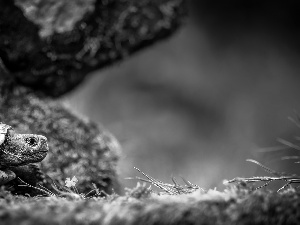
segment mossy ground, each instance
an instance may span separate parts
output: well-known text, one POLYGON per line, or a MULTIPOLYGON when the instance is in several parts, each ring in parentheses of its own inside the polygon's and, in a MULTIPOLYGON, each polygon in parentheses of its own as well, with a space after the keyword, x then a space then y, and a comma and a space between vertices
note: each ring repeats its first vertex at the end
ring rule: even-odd
POLYGON ((70 224, 74 225, 79 224, 105 224, 109 225, 122 224, 216 224, 300 224, 300 192, 292 188, 279 192, 268 191, 260 189, 252 192, 248 187, 235 186, 231 186, 223 191, 212 190, 204 191, 200 189, 189 194, 171 195, 159 195, 153 192, 147 186, 141 185, 129 191, 123 196, 111 195, 105 197, 83 198, 82 196, 70 193, 64 197, 53 196, 49 197, 38 197, 32 198, 21 196, 13 196, 4 191, 0 192, 0 224, 70 224))

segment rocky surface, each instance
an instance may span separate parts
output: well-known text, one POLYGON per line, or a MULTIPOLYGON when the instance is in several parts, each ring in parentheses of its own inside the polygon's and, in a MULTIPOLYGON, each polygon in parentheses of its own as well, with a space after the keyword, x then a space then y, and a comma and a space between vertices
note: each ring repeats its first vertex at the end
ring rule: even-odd
POLYGON ((29 0, 23 1, 18 0, 14 1, 0 1, 0 56, 6 69, 17 82, 52 96, 59 96, 71 90, 83 81, 88 73, 123 59, 135 52, 174 33, 181 24, 186 13, 185 0, 165 0, 161 1, 137 0, 124 1, 110 0, 69 1, 29 0))
POLYGON ((59 184, 64 185, 65 178, 76 176, 78 180, 78 189, 82 191, 94 189, 93 182, 99 188, 111 194, 112 189, 117 189, 116 166, 120 148, 116 139, 107 131, 87 119, 75 115, 58 102, 37 95, 28 89, 17 86, 11 89, 5 100, 1 105, 0 110, 0 121, 10 125, 19 133, 31 133, 40 134, 46 136, 48 140, 49 150, 47 157, 41 162, 41 170, 59 184))

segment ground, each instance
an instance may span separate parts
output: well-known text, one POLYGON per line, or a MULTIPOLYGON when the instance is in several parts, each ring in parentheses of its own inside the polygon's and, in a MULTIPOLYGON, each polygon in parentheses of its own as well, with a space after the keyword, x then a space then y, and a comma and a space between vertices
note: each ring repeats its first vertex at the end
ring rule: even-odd
POLYGON ((300 194, 293 189, 289 189, 280 193, 261 190, 257 190, 251 193, 248 189, 238 188, 234 186, 228 188, 223 191, 211 190, 206 191, 198 190, 190 194, 174 195, 158 195, 149 191, 148 187, 141 185, 132 190, 128 190, 125 196, 112 195, 105 197, 84 198, 74 194, 70 194, 63 197, 56 196, 32 198, 11 196, 2 191, 2 198, 0 198, 0 224, 17 224, 21 222, 24 224, 94 224, 104 224, 108 225, 123 224, 224 224, 299 224, 300 220, 300 215, 299 211, 300 203, 300 194))

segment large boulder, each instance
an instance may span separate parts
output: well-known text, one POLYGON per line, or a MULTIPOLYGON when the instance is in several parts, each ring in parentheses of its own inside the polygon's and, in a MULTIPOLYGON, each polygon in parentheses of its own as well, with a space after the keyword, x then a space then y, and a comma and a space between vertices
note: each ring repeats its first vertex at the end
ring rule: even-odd
POLYGON ((6 69, 17 82, 52 96, 59 96, 71 90, 83 81, 88 73, 123 59, 135 52, 174 33, 182 22, 186 11, 185 0, 132 0, 128 1, 108 0, 70 0, 16 0, 14 1, 0 1, 0 56, 6 69))
MULTIPOLYGON (((27 88, 17 86, 11 88, 8 96, 1 102, 0 111, 0 119, 3 123, 11 125, 18 133, 29 133, 40 134, 46 136, 48 140, 49 152, 46 158, 41 162, 41 170, 59 184, 64 185, 65 178, 75 176, 78 180, 77 188, 82 192, 86 192, 94 189, 94 183, 100 189, 105 191, 111 193, 113 189, 117 189, 116 164, 118 159, 120 147, 116 139, 108 132, 103 128, 85 118, 75 115, 57 101, 56 101, 37 95, 27 88)), ((51 187, 51 179, 46 186, 51 187)))

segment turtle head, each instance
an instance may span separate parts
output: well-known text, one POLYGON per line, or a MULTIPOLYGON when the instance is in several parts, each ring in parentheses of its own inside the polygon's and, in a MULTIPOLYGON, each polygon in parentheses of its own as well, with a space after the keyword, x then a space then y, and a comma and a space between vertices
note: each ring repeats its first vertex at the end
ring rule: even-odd
POLYGON ((1 132, 0 128, 0 165, 5 166, 18 166, 42 161, 46 157, 48 150, 47 138, 41 135, 31 134, 18 134, 9 126, 8 126, 5 133, 1 132))

